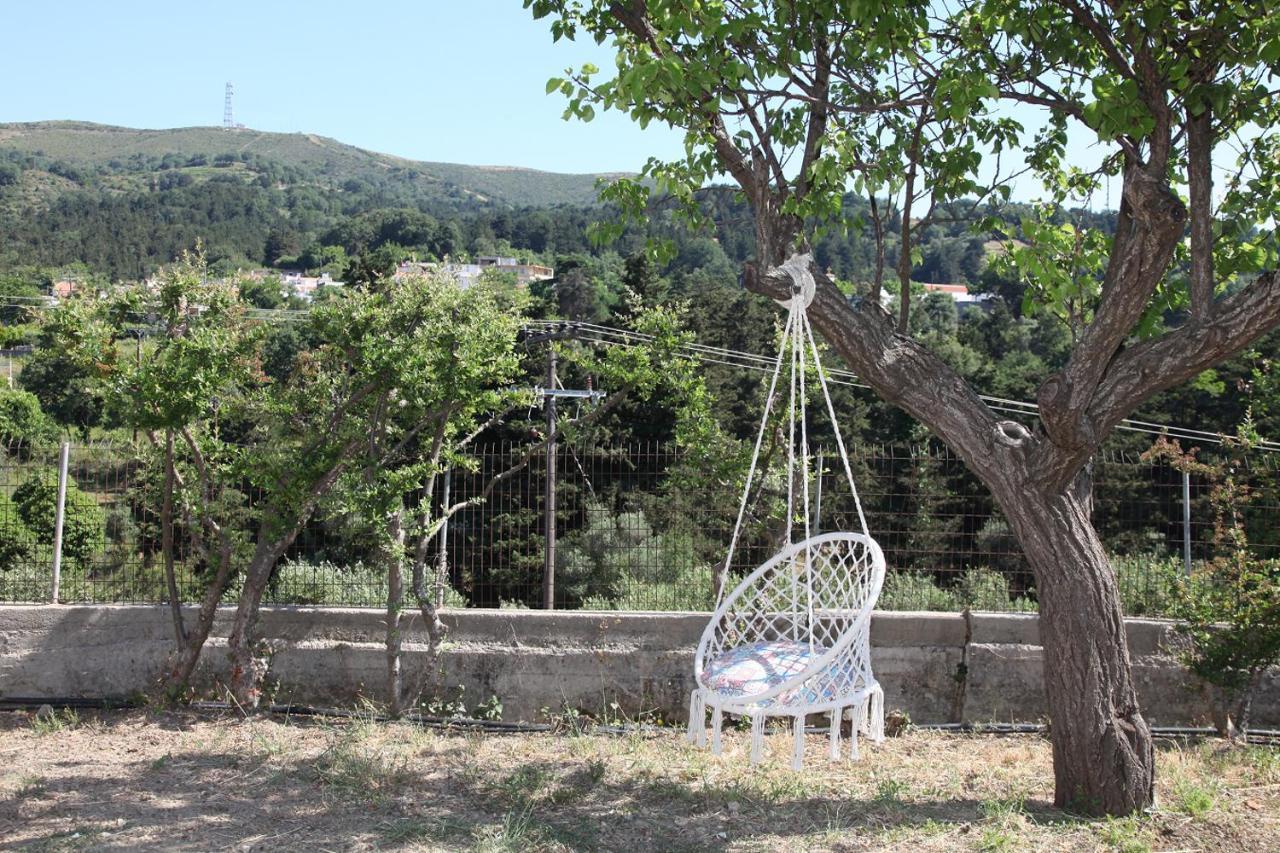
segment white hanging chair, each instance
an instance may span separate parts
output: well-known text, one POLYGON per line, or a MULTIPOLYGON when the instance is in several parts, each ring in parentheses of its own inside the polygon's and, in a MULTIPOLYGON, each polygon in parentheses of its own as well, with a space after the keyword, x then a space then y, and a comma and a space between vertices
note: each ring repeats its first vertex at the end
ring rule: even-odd
POLYGON ((871 614, 883 583, 886 563, 880 546, 870 537, 806 311, 815 290, 805 255, 788 262, 797 285, 793 298, 781 303, 789 308, 783 341, 774 370, 738 516, 724 565, 723 578, 727 578, 743 522, 784 358, 790 358, 787 472, 787 544, 780 552, 746 576, 726 597, 722 580, 714 613, 701 638, 695 657, 695 687, 690 700, 689 739, 701 746, 706 744, 706 710, 712 711, 712 752, 720 754, 723 713, 744 715, 752 721, 751 763, 760 761, 766 716, 785 716, 793 719, 794 745, 792 766, 799 770, 803 762, 805 716, 816 712, 830 716, 830 759, 839 758, 842 720, 853 720, 850 757, 857 760, 859 730, 878 742, 883 738, 883 691, 871 672, 869 633, 871 614), (806 362, 812 360, 862 529, 861 533, 841 532, 813 535, 818 520, 810 514, 806 382, 806 362), (796 509, 802 509, 802 538, 792 542, 796 509), (799 471, 801 506, 796 507, 796 471, 799 471))

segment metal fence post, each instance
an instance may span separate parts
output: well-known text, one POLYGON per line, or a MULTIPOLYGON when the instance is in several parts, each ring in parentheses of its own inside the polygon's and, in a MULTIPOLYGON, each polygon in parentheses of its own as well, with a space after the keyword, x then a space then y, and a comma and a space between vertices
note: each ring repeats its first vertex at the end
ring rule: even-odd
POLYGON ((546 532, 544 544, 543 608, 550 610, 555 608, 556 526, 556 463, 557 443, 556 439, 557 417, 555 387, 556 381, 557 354, 553 343, 548 348, 548 374, 545 399, 548 442, 546 449, 546 477, 544 503, 546 532))
POLYGON ((69 445, 68 441, 63 441, 60 448, 57 497, 56 501, 53 552, 51 603, 55 604, 59 603, 61 564, 62 558, 62 547, 69 458, 69 445))
POLYGON ((1184 571, 1187 576, 1191 575, 1192 568, 1191 543, 1191 517, 1190 494, 1190 473, 1185 470, 1182 474, 1183 520, 1183 545, 1184 571))

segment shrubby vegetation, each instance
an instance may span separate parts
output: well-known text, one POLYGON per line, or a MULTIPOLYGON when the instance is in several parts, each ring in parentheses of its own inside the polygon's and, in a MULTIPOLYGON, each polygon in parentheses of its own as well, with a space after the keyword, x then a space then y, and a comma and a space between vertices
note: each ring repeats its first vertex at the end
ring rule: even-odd
MULTIPOLYGON (((68 479, 66 492, 62 534, 62 549, 64 560, 84 565, 105 545, 105 514, 94 498, 83 492, 73 480, 68 479)), ((13 491, 13 501, 17 514, 38 544, 48 547, 54 543, 56 509, 58 489, 57 469, 37 469, 29 474, 27 479, 13 491)))

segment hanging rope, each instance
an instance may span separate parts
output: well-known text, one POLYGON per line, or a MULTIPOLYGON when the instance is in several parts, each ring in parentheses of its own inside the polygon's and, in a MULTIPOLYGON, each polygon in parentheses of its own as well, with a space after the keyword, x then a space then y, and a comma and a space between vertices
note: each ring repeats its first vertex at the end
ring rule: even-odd
MULTIPOLYGON (((781 372, 783 353, 780 351, 774 367, 760 428, 755 444, 746 482, 722 573, 717 585, 716 609, 722 601, 734 553, 745 514, 763 440, 777 387, 777 383, 781 372)), ((789 334, 795 319, 795 311, 788 314, 784 335, 789 334)))
POLYGON ((870 538, 869 530, 854 478, 846 449, 838 426, 834 407, 815 341, 806 315, 802 315, 802 320, 805 326, 810 329, 809 338, 811 351, 819 378, 829 416, 833 425, 833 431, 854 502, 863 535, 870 538))
MULTIPOLYGON (((862 533, 869 538, 869 531, 845 445, 839 427, 827 379, 807 311, 813 292, 812 278, 804 264, 793 259, 784 264, 796 282, 793 297, 785 302, 788 311, 767 394, 762 418, 724 564, 717 582, 716 609, 722 603, 735 552, 740 538, 752 487, 755 482, 763 441, 773 409, 784 359, 790 359, 787 409, 786 516, 785 540, 787 545, 793 544, 793 531, 796 521, 796 489, 798 472, 802 494, 803 538, 809 539, 818 520, 813 518, 809 492, 810 488, 808 425, 807 360, 811 357, 854 503, 862 533), (797 421, 799 425, 799 444, 797 448, 797 421)), ((814 595, 812 573, 812 555, 807 545, 803 556, 808 640, 812 646, 814 630, 814 595)), ((793 610, 798 609, 800 589, 794 571, 791 586, 793 610)))

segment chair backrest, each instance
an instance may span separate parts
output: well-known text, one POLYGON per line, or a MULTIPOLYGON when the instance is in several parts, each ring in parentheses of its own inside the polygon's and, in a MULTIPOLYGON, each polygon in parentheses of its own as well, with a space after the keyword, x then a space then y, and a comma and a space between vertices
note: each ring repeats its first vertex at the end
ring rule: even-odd
POLYGON ((695 674, 700 677, 705 662, 734 647, 759 642, 789 641, 803 643, 832 652, 855 640, 859 623, 869 625, 870 616, 883 584, 886 561, 876 541, 860 533, 826 533, 792 544, 748 575, 720 605, 704 632, 696 655, 695 674))

